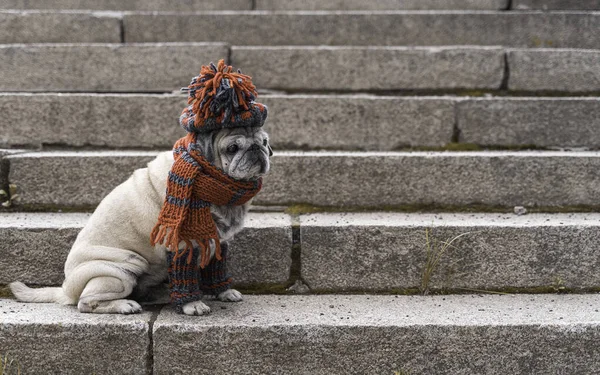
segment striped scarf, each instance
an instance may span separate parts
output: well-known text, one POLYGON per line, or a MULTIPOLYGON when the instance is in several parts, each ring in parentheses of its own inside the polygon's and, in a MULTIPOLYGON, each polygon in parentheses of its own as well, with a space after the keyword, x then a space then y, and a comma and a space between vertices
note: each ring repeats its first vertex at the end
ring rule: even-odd
POLYGON ((191 286, 198 283, 198 272, 210 263, 210 241, 215 241, 215 259, 222 260, 221 247, 216 225, 211 215, 210 208, 211 204, 220 206, 227 205, 244 205, 261 190, 262 180, 250 181, 239 181, 233 179, 206 160, 197 146, 195 133, 190 133, 175 143, 173 152, 175 161, 168 176, 166 197, 157 222, 151 233, 151 245, 164 244, 170 252, 169 280, 171 287, 171 297, 173 302, 181 301, 184 296, 173 295, 173 286, 191 286))

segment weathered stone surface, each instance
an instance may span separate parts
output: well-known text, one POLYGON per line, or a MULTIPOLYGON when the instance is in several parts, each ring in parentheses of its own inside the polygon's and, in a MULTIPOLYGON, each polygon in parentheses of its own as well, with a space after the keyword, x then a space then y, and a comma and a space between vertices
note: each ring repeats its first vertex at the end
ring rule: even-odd
POLYGON ((98 204, 103 197, 128 178, 135 169, 144 168, 148 162, 154 159, 159 152, 108 151, 104 152, 56 152, 28 153, 7 157, 10 163, 9 181, 17 186, 17 191, 20 196, 18 203, 27 206, 31 205, 44 207, 65 206, 84 208, 89 208, 98 204))
POLYGON ((600 276, 596 271, 600 265, 600 214, 532 214, 525 216, 510 214, 448 214, 345 213, 341 214, 317 214, 301 216, 302 278, 315 291, 386 291, 421 288, 425 270, 430 278, 427 287, 454 290, 464 288, 491 290, 544 287, 548 289, 563 287, 576 289, 600 287, 600 276), (427 268, 427 236, 431 244, 431 257, 441 255, 441 261, 436 268, 427 268), (463 234, 453 243, 453 247, 442 253, 443 243, 463 234))
POLYGON ((217 1, 195 0, 178 1, 166 0, 58 0, 3 0, 0 3, 0 8, 9 9, 81 9, 104 10, 121 10, 134 11, 138 10, 149 11, 180 11, 184 12, 197 11, 226 10, 250 10, 252 7, 252 0, 221 0, 217 1))
MULTIPOLYGON (((269 106, 269 118, 264 128, 269 132, 272 146, 276 149, 305 148, 312 149, 325 148, 379 150, 390 150, 408 146, 440 146, 451 142, 454 118, 454 100, 449 98, 417 97, 379 97, 363 95, 324 96, 320 95, 260 95, 259 101, 269 106)), ((38 94, 6 93, 0 95, 0 146, 38 147, 42 146, 96 146, 118 148, 160 147, 166 149, 186 133, 178 124, 178 115, 187 104, 185 95, 111 94, 38 94)))
POLYGON ((0 11, 0 44, 17 43, 121 43, 121 16, 107 13, 79 12, 8 11, 0 11))
POLYGON ((238 305, 210 302, 214 314, 202 319, 192 319, 176 314, 170 309, 163 310, 154 325, 154 374, 161 374, 304 374, 391 374, 395 371, 420 374, 507 374, 592 373, 598 368, 600 329, 598 323, 600 313, 596 311, 600 299, 598 295, 439 296, 435 297, 375 296, 324 296, 251 296, 238 305), (201 346, 203 355, 193 356, 189 352, 197 352, 201 346))
POLYGON ((596 152, 431 152, 395 153, 373 152, 358 153, 340 152, 286 152, 277 154, 272 160, 271 173, 266 179, 262 192, 256 199, 256 204, 278 204, 303 203, 326 206, 356 206, 383 207, 411 205, 422 206, 434 205, 449 206, 476 205, 513 207, 517 205, 530 206, 556 206, 597 205, 600 194, 600 175, 596 172, 600 166, 600 153, 596 152))
POLYGON ((292 237, 291 218, 285 214, 265 213, 250 213, 244 230, 237 235, 231 243, 228 264, 228 268, 237 286, 249 286, 261 284, 283 284, 289 279, 292 262, 291 254, 292 248, 292 237))
POLYGON ((63 214, 41 213, 37 214, 19 213, 2 213, 0 217, 0 236, 3 240, 0 246, 0 267, 5 271, 0 274, 0 284, 8 284, 14 281, 21 281, 29 284, 42 285, 60 285, 64 279, 64 263, 68 253, 77 235, 87 220, 89 214, 63 214))
POLYGON ((261 10, 462 10, 466 9, 477 10, 497 10, 506 9, 508 5, 508 0, 402 0, 370 0, 370 1, 358 0, 256 0, 256 9, 261 10))
POLYGON ((530 12, 414 11, 373 11, 329 12, 255 11, 249 12, 186 13, 173 14, 133 13, 124 15, 125 37, 126 42, 209 41, 220 41, 239 46, 288 45, 415 46, 493 46, 573 48, 600 48, 600 35, 596 32, 600 26, 600 14, 567 12, 557 13, 530 12))
POLYGON ((600 0, 512 0, 512 9, 537 10, 600 10, 600 0))
POLYGON ((504 72, 504 54, 502 49, 488 47, 450 48, 370 47, 266 47, 232 47, 232 62, 234 66, 240 66, 253 76, 253 81, 257 86, 274 89, 305 90, 399 90, 422 89, 428 90, 445 89, 496 89, 500 88, 504 72))
POLYGON ((489 146, 512 146, 533 145, 541 147, 577 147, 600 148, 600 120, 597 115, 600 111, 600 100, 596 98, 495 98, 491 99, 473 99, 457 102, 457 121, 460 132, 460 141, 463 142, 489 146))
MULTIPOLYGON (((0 149, 0 190, 4 190, 5 192, 9 192, 9 181, 8 177, 9 171, 9 162, 4 158, 9 155, 23 152, 23 150, 9 149, 0 149)), ((0 195, 0 203, 4 203, 8 199, 8 195, 0 195)))
POLYGON ((277 95, 279 96, 261 96, 260 101, 269 107, 269 118, 264 128, 270 135, 270 141, 275 149, 320 149, 389 150, 413 146, 441 146, 451 142, 454 124, 454 101, 448 98, 418 97, 381 97, 361 95, 351 96, 277 95))
POLYGON ((22 374, 62 373, 67 374, 147 374, 151 358, 149 350, 150 339, 149 330, 150 312, 128 316, 120 315, 81 314, 75 307, 53 304, 27 304, 5 299, 0 299, 0 352, 15 361, 8 373, 17 373, 17 362, 22 374))
MULTIPOLYGON (((5 213, 0 215, 0 255, 0 285, 16 281, 39 285, 60 285, 64 279, 64 262, 77 235, 87 221, 89 214, 72 213, 66 214, 38 213, 5 213)), ((228 268, 237 286, 249 286, 259 284, 281 284, 287 281, 290 273, 292 240, 291 221, 287 215, 270 213, 250 213, 245 228, 231 243, 229 250, 228 268)))
MULTIPOLYGON (((8 155, 8 150, 6 150, 0 149, 0 189, 6 189, 8 185, 8 174, 9 170, 8 166, 8 162, 4 161, 3 158, 4 156, 8 155)), ((3 197, 0 197, 0 202, 4 201, 3 197)))
POLYGON ((600 51, 590 50, 558 50, 530 49, 528 50, 514 50, 508 51, 508 63, 510 68, 509 89, 517 91, 547 91, 570 92, 589 92, 600 91, 600 76, 598 72, 600 68, 600 51))
MULTIPOLYGON (((255 204, 282 205, 297 203, 327 206, 385 207, 410 205, 423 206, 435 205, 448 206, 476 205, 513 207, 518 205, 551 207, 562 206, 597 206, 600 192, 600 176, 596 173, 600 165, 600 153, 596 152, 279 152, 273 157, 270 175, 266 177, 262 192, 255 198, 255 204)), ((81 207, 95 206, 109 192, 138 168, 144 167, 156 154, 152 152, 51 152, 20 154, 7 157, 11 164, 9 179, 17 185, 20 196, 19 204, 31 207, 58 206, 81 207)))
POLYGON ((216 43, 200 44, 173 43, 169 44, 104 44, 6 45, 0 46, 0 91, 30 91, 37 92, 60 91, 125 91, 129 92, 144 91, 165 91, 170 92, 188 84, 190 80, 197 72, 200 62, 215 61, 228 55, 228 49, 225 45, 216 43))
POLYGON ((182 109, 187 105, 185 95, 167 95, 91 94, 40 94, 6 93, 0 95, 0 111, 3 115, 0 121, 0 146, 13 146, 18 145, 32 147, 51 146, 97 146, 119 148, 161 147, 165 149, 170 148, 177 139, 185 135, 185 131, 178 125, 178 119, 182 109), (35 133, 35 137, 30 136, 35 133))

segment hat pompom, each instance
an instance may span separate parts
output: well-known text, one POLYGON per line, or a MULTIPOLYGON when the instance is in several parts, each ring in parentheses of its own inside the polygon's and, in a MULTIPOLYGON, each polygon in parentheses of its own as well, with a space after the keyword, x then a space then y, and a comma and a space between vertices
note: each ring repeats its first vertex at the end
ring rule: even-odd
POLYGON ((189 86, 183 89, 189 91, 188 102, 188 107, 184 110, 180 119, 181 125, 189 132, 200 132, 213 130, 218 128, 242 126, 262 126, 266 117, 266 107, 259 103, 255 103, 257 92, 250 76, 242 74, 240 70, 233 72, 233 67, 225 64, 224 60, 219 60, 217 67, 212 63, 201 67, 200 75, 193 78, 189 86), (256 121, 247 121, 252 119, 256 121))

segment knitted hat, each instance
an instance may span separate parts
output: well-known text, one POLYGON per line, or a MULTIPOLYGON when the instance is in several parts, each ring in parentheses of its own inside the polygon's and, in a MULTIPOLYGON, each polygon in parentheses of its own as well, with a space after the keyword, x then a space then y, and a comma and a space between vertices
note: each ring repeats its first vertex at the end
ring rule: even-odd
POLYGON ((193 78, 189 86, 181 90, 189 92, 188 105, 183 111, 180 117, 180 125, 187 131, 191 133, 202 133, 224 128, 247 127, 262 127, 267 117, 267 107, 254 101, 258 94, 250 76, 242 74, 239 69, 235 74, 232 66, 227 66, 222 58, 216 67, 212 62, 209 66, 201 66, 200 75, 193 78))

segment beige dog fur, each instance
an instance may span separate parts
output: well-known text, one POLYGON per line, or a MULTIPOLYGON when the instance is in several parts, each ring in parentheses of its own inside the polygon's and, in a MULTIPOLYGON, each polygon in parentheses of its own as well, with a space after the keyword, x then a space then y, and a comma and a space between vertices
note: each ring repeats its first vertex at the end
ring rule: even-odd
MULTIPOLYGON (((17 281, 9 286, 18 300, 26 302, 53 302, 65 304, 77 304, 79 311, 97 313, 136 313, 143 310, 137 300, 125 299, 135 291, 137 295, 151 295, 156 302, 166 302, 168 295, 163 283, 167 278, 166 248, 160 245, 150 246, 150 233, 156 222, 165 197, 167 177, 173 163, 173 156, 171 151, 160 154, 144 168, 136 170, 129 179, 114 189, 100 204, 76 239, 65 263, 65 280, 62 287, 32 289, 17 281)), ((238 128, 221 130, 198 141, 205 152, 212 153, 212 162, 234 178, 243 179, 256 178, 265 174, 269 168, 270 149, 266 132, 258 128, 238 128), (238 149, 233 155, 230 148, 234 143, 238 149)), ((212 206, 211 210, 222 242, 230 241, 243 227, 243 221, 251 202, 242 206, 222 207, 212 206)), ((202 315, 211 311, 201 300, 186 304, 183 308, 184 313, 190 315, 202 315)), ((219 300, 236 302, 242 300, 242 295, 233 288, 218 295, 219 300)))

